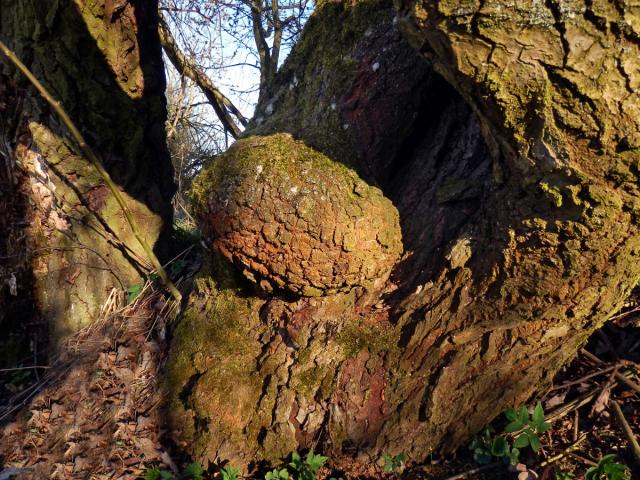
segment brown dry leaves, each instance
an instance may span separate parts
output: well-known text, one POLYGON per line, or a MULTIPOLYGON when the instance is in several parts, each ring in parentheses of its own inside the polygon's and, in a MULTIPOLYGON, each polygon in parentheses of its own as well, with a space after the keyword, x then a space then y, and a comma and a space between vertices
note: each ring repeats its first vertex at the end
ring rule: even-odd
POLYGON ((150 463, 157 464, 168 458, 162 450, 159 440, 161 429, 158 414, 157 372, 162 350, 161 342, 148 333, 154 323, 164 313, 153 310, 159 299, 157 295, 152 294, 130 306, 105 316, 98 324, 72 339, 61 355, 66 361, 59 361, 58 377, 35 397, 14 422, 3 428, 0 455, 4 458, 5 468, 19 468, 28 473, 19 478, 85 479, 138 478, 150 463))

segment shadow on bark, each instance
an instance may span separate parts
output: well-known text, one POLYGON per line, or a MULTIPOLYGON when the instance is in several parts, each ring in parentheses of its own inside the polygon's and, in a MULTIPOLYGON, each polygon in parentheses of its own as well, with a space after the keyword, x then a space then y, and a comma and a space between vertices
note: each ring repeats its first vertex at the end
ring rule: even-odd
MULTIPOLYGON (((166 259, 172 218, 170 200, 175 188, 164 133, 165 108, 163 66, 157 32, 157 4, 145 1, 119 2, 42 2, 35 0, 16 2, 3 0, 0 4, 0 22, 3 38, 66 110, 100 158, 113 179, 126 195, 134 214, 146 228, 158 256, 166 259)), ((142 282, 144 259, 114 200, 86 159, 82 157, 60 121, 23 77, 4 58, 1 64, 3 88, 14 83, 19 87, 19 96, 11 100, 20 105, 12 131, 3 123, 3 152, 13 159, 13 175, 24 179, 22 198, 15 191, 3 190, 3 198, 10 202, 23 198, 21 217, 28 219, 23 223, 3 226, 3 236, 22 238, 24 243, 21 257, 23 277, 18 277, 16 296, 9 296, 3 312, 12 312, 7 321, 29 322, 26 318, 47 318, 53 346, 71 333, 91 323, 112 288, 124 288, 142 282)), ((3 296, 9 290, 3 279, 3 296)))

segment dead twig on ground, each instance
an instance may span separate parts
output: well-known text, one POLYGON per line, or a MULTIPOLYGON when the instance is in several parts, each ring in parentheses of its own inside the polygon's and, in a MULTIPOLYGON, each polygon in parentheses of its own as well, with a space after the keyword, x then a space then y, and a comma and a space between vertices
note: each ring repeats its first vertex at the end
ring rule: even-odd
POLYGON ((577 449, 582 442, 587 438, 587 434, 583 433, 574 443, 569 446, 562 452, 546 460, 539 464, 540 469, 546 466, 556 462, 564 458, 573 451, 577 449))
POLYGON ((640 446, 638 442, 617 401, 612 399, 610 403, 614 414, 621 428, 631 447, 634 456, 639 466, 640 464, 640 446))
POLYGON ((495 462, 490 464, 474 468, 462 473, 447 478, 444 480, 462 480, 469 477, 469 476, 474 475, 481 472, 493 469, 504 464, 500 462, 495 462))
MULTIPOLYGON (((625 376, 625 372, 621 372, 617 371, 615 375, 616 378, 638 393, 640 393, 640 385, 634 382, 625 376)), ((585 349, 581 349, 581 353, 589 359, 595 363, 601 365, 606 363, 585 349)))

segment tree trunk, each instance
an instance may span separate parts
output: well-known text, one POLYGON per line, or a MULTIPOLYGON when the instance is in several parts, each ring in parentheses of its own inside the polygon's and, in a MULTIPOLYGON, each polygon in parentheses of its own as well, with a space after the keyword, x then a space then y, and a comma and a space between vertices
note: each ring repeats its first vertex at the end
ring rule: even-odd
MULTIPOLYGON (((640 277, 639 193, 640 155, 640 52, 638 11, 620 2, 537 2, 507 8, 503 2, 404 1, 398 13, 388 2, 323 2, 311 18, 298 45, 278 75, 274 97, 262 101, 246 135, 196 181, 197 214, 213 248, 176 332, 168 365, 168 412, 176 441, 202 462, 226 459, 244 466, 263 459, 274 461, 297 449, 313 447, 336 458, 353 456, 364 462, 383 453, 406 452, 412 461, 422 461, 432 452, 454 449, 510 405, 522 403, 549 384, 554 375, 621 304, 640 277), (298 188, 296 168, 315 168, 303 158, 308 150, 350 167, 371 185, 377 185, 398 209, 405 253, 388 276, 372 284, 322 290, 322 282, 304 277, 320 290, 315 297, 301 290, 287 262, 294 256, 313 274, 315 249, 325 252, 325 235, 314 231, 316 224, 301 214, 301 205, 318 192, 298 188), (282 210, 267 212, 252 197, 253 186, 260 189, 260 200, 276 190, 282 210), (276 178, 272 166, 286 160, 293 169, 276 178), (278 258, 288 267, 278 274, 278 258)), ((345 266, 338 257, 332 273, 345 266)))
MULTIPOLYGON (((117 203, 94 168, 82 156, 60 120, 20 73, 4 57, 0 66, 0 113, 2 124, 2 154, 6 169, 0 198, 3 208, 0 249, 0 285, 4 285, 0 302, 2 329, 22 328, 33 317, 47 319, 54 344, 93 321, 112 288, 123 289, 142 282, 149 263, 132 234, 117 203), (15 288, 7 285, 13 276, 15 288)), ((1 0, 0 5, 0 30, 4 40, 61 104, 93 148, 120 189, 150 243, 162 254, 171 219, 170 198, 175 188, 164 136, 165 107, 163 66, 157 31, 157 11, 155 2, 94 0, 26 1, 1 0)))

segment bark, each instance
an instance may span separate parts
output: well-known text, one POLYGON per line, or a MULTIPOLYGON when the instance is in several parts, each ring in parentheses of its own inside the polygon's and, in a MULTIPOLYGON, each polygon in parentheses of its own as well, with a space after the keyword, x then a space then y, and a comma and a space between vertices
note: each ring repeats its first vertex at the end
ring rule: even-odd
MULTIPOLYGON (((273 461, 296 449, 313 447, 339 459, 352 456, 364 462, 383 453, 406 452, 413 461, 423 461, 431 452, 453 450, 508 406, 521 403, 544 388, 587 339, 621 305, 640 278, 639 99, 640 72, 637 10, 621 2, 537 2, 507 6, 505 2, 407 2, 396 13, 387 2, 323 2, 310 20, 297 47, 277 77, 274 96, 262 101, 245 135, 265 143, 284 131, 381 188, 399 211, 405 253, 384 285, 309 298, 260 289, 261 268, 245 262, 258 287, 247 281, 214 250, 200 276, 174 338, 166 383, 169 417, 177 442, 202 462, 226 459, 245 465, 264 459, 273 461)), ((216 182, 201 181, 198 192, 216 205, 216 182)), ((242 212, 234 209, 225 227, 241 235, 247 228, 234 222, 242 212)), ((264 151, 264 163, 279 161, 286 153, 264 151)), ((285 253, 296 249, 278 239, 271 246, 285 253)), ((237 164, 238 147, 218 161, 237 164)), ((199 212, 203 225, 209 220, 207 209, 199 212)), ((210 242, 216 247, 220 232, 212 232, 210 242)), ((271 180, 264 188, 278 188, 271 180)))
MULTIPOLYGON (((164 252, 171 219, 170 198, 174 190, 172 173, 164 137, 164 76, 157 30, 157 11, 153 2, 65 1, 16 1, 0 1, 0 22, 3 39, 61 103, 101 159, 105 167, 124 195, 148 241, 161 256, 164 252)), ((3 96, 3 104, 21 105, 12 117, 3 112, 3 157, 13 160, 9 168, 19 187, 2 191, 3 201, 20 206, 13 223, 3 227, 3 236, 21 238, 20 271, 16 297, 6 298, 2 307, 17 313, 14 300, 33 299, 35 315, 47 319, 54 343, 92 322, 112 288, 122 289, 140 283, 148 268, 146 257, 132 233, 117 203, 87 160, 82 157, 60 121, 23 77, 3 59, 1 65, 3 90, 14 88, 15 98, 3 96)), ((9 263, 1 281, 15 268, 9 263)))

